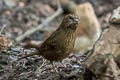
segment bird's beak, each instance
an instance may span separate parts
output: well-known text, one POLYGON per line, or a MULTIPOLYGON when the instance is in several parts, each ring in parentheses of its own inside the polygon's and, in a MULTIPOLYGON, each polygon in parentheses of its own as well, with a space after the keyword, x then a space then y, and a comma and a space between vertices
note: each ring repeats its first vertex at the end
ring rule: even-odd
POLYGON ((79 23, 79 18, 76 18, 75 21, 78 25, 79 23))

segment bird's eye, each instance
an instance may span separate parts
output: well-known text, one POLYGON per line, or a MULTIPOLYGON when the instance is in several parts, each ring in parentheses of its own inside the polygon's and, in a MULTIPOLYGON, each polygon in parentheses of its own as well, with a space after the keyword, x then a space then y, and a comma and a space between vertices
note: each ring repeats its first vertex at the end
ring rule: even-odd
POLYGON ((73 17, 71 16, 68 18, 71 20, 73 20, 73 17))

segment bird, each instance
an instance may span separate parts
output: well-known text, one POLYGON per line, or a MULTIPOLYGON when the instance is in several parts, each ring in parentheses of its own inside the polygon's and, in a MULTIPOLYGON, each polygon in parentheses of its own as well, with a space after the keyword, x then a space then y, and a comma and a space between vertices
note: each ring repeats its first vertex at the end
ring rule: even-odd
POLYGON ((64 59, 68 57, 73 50, 76 36, 76 30, 78 23, 79 25, 79 19, 80 21, 79 17, 74 14, 67 14, 63 19, 60 25, 47 39, 37 48, 35 53, 32 53, 24 56, 17 60, 21 60, 21 59, 35 55, 39 55, 41 56, 52 63, 55 62, 59 62, 57 61, 61 62, 64 59))
POLYGON ((75 13, 80 19, 80 23, 77 28, 76 31, 76 36, 75 45, 73 50, 73 54, 83 56, 85 55, 86 56, 90 55, 88 54, 90 50, 91 51, 92 50, 94 45, 99 38, 101 34, 101 30, 100 25, 97 19, 92 6, 90 3, 85 3, 81 5, 80 5, 76 8, 76 12, 75 13))

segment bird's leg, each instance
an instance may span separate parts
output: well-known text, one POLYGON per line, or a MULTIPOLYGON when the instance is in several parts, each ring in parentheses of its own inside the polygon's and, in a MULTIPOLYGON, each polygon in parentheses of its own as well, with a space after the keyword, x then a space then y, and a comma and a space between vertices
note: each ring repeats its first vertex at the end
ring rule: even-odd
POLYGON ((23 57, 25 55, 24 52, 24 48, 21 48, 20 53, 23 57))
POLYGON ((46 60, 44 59, 43 58, 43 62, 42 65, 34 72, 39 74, 40 74, 40 73, 42 69, 41 69, 45 64, 46 60))
POLYGON ((43 59, 43 63, 42 64, 39 68, 40 69, 43 67, 46 61, 47 60, 43 59))
POLYGON ((58 71, 56 67, 55 66, 54 62, 51 62, 54 69, 57 74, 58 72, 58 71))
POLYGON ((65 68, 67 68, 66 65, 64 65, 63 61, 60 61, 61 65, 65 68))

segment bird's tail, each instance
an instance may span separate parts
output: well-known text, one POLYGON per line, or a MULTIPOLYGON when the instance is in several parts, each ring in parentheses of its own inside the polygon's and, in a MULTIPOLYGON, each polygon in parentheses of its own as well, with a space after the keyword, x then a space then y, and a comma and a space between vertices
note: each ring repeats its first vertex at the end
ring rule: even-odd
POLYGON ((36 51, 35 53, 28 54, 22 57, 17 60, 18 61, 25 58, 36 55, 38 55, 36 51))

